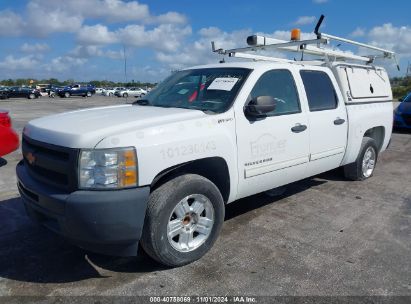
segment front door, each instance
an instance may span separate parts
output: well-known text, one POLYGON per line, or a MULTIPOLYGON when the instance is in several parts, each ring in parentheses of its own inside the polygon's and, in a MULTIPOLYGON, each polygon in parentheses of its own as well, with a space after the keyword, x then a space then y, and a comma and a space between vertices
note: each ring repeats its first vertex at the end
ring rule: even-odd
POLYGON ((276 108, 265 117, 254 120, 246 117, 245 113, 240 107, 236 107, 236 126, 238 149, 238 163, 239 181, 237 198, 268 190, 300 179, 304 176, 306 167, 309 160, 309 148, 308 119, 304 110, 301 106, 299 96, 292 71, 286 69, 270 70, 261 75, 248 97, 248 101, 259 96, 272 96, 276 101, 276 108))

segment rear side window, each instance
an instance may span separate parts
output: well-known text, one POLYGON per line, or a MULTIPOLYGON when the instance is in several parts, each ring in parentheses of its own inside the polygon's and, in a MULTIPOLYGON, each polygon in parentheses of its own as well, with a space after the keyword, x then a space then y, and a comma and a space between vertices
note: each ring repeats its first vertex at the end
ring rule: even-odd
POLYGON ((338 102, 337 96, 333 85, 330 78, 326 73, 319 71, 314 71, 302 70, 300 72, 303 82, 307 96, 310 112, 319 111, 333 109, 337 108, 338 102))
POLYGON ((267 113, 267 116, 272 116, 296 113, 300 113, 300 107, 298 95, 293 77, 290 71, 286 70, 271 70, 262 75, 257 82, 251 92, 251 98, 255 98, 261 96, 272 96, 276 102, 276 108, 273 112, 267 113))

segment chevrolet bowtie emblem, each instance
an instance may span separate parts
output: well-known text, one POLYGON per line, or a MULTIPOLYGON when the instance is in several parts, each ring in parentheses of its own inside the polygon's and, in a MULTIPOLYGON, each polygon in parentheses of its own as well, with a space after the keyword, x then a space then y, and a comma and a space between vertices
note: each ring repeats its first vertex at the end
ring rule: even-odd
POLYGON ((26 158, 30 165, 33 165, 36 159, 36 157, 32 154, 34 153, 30 152, 26 154, 26 158))

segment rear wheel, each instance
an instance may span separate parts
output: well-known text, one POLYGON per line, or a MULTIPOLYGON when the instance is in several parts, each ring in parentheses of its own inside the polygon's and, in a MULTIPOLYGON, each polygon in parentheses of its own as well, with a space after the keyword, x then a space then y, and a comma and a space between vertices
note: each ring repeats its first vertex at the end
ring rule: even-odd
POLYGON ((70 97, 70 93, 69 92, 65 92, 64 95, 65 98, 69 98, 70 97))
POLYGON ((359 154, 356 161, 354 163, 344 166, 344 171, 345 175, 348 179, 355 180, 364 180, 372 176, 377 162, 378 154, 378 148, 375 140, 369 137, 364 137, 361 146, 359 154))
POLYGON ((92 95, 92 93, 88 91, 86 95, 87 97, 91 97, 92 95))
POLYGON ((28 96, 29 99, 34 99, 36 97, 34 93, 30 93, 28 96))
POLYGON ((209 180, 199 175, 187 174, 173 179, 162 185, 151 193, 147 210, 141 242, 143 248, 150 257, 167 266, 181 266, 192 262, 202 257, 213 245, 220 231, 224 218, 224 203, 218 188, 209 180))
POLYGON ((126 98, 128 97, 128 93, 123 93, 123 97, 126 98))

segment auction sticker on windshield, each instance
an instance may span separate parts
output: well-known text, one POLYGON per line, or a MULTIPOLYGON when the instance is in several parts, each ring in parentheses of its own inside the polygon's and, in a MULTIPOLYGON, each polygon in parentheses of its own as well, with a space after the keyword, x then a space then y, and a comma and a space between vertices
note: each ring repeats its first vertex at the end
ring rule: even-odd
POLYGON ((207 89, 210 90, 220 90, 231 91, 234 86, 238 80, 238 78, 229 77, 223 78, 219 77, 221 78, 215 78, 214 80, 207 89))

